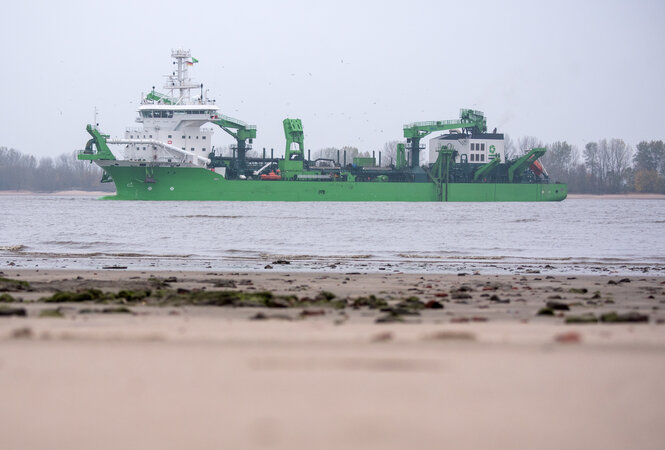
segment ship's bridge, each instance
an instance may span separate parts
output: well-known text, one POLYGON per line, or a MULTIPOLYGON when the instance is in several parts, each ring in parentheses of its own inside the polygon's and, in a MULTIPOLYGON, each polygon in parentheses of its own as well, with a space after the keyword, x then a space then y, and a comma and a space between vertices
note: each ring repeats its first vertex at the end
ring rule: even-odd
POLYGON ((196 105, 194 104, 186 105, 150 104, 140 105, 137 111, 142 118, 169 118, 196 119, 201 120, 205 118, 214 120, 218 114, 219 108, 212 104, 206 104, 196 105))

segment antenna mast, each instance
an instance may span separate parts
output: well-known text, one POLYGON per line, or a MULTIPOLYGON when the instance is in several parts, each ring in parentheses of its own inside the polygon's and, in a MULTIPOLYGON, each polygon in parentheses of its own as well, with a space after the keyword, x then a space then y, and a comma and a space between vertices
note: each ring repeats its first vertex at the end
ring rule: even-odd
POLYGON ((188 75, 188 63, 187 59, 191 58, 191 52, 188 50, 179 49, 177 50, 172 50, 172 58, 175 59, 174 63, 176 69, 171 75, 167 76, 167 80, 165 88, 169 90, 171 98, 176 99, 175 104, 189 104, 191 101, 191 89, 198 88, 197 84, 192 83, 188 75), (174 92, 177 90, 177 94, 174 92))

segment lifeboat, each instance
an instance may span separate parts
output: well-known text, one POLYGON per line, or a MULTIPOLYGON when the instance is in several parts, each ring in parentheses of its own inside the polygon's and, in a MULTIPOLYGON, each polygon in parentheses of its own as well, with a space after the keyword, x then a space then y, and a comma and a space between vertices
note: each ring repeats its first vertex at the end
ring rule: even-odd
POLYGON ((540 176, 546 173, 544 168, 540 162, 536 160, 530 165, 530 169, 536 176, 540 176))
POLYGON ((261 175, 261 180, 281 180, 281 175, 272 171, 270 173, 261 175))

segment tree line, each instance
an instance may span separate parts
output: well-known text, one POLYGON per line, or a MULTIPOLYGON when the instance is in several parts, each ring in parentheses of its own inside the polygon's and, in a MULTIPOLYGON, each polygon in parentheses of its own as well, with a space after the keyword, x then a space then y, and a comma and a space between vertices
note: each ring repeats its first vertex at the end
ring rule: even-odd
POLYGON ((568 191, 572 193, 608 194, 636 192, 643 193, 665 193, 665 145, 663 141, 641 141, 634 149, 620 139, 603 139, 593 142, 588 142, 581 151, 575 146, 563 141, 559 141, 546 145, 539 145, 549 151, 540 159, 551 180, 568 183, 568 191))
POLYGON ((114 191, 113 183, 103 184, 99 183, 103 172, 99 167, 86 161, 77 161, 76 152, 63 154, 54 158, 48 157, 37 158, 31 155, 24 154, 17 150, 4 147, 0 147, 0 190, 24 190, 38 192, 51 192, 67 190, 97 190, 114 191))

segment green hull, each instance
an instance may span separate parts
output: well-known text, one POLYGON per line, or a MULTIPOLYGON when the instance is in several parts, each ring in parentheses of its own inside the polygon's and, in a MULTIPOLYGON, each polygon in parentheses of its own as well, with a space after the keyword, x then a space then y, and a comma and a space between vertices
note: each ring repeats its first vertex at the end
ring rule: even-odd
POLYGON ((108 165, 103 167, 112 178, 116 186, 117 195, 104 198, 123 200, 157 200, 176 201, 185 200, 208 201, 386 201, 421 202, 452 201, 456 202, 537 201, 560 201, 566 198, 567 188, 566 184, 506 183, 450 183, 441 185, 441 193, 435 183, 376 182, 296 181, 227 180, 219 174, 203 168, 167 167, 150 167, 150 177, 146 177, 146 167, 108 165))

